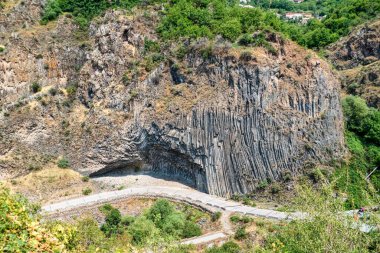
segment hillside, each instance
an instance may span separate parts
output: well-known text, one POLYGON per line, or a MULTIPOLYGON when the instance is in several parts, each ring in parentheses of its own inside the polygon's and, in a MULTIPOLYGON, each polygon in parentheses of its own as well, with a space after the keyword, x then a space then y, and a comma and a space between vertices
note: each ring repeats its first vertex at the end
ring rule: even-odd
POLYGON ((240 1, 224 0, 0 0, 0 252, 80 252, 239 253, 380 252, 380 228, 380 109, 379 105, 380 51, 380 2, 363 0, 294 1, 280 0, 240 1))
MULTIPOLYGON (((267 33, 265 38, 276 54, 265 48, 232 47, 229 42, 221 38, 212 41, 204 40, 163 43, 154 29, 159 17, 151 7, 142 12, 136 11, 131 15, 121 11, 109 11, 89 26, 89 38, 82 35, 68 14, 44 26, 35 21, 25 28, 7 22, 1 64, 4 73, 2 83, 2 127, 3 138, 1 143, 3 176, 16 176, 27 172, 29 167, 40 167, 61 155, 69 160, 72 167, 84 174, 96 175, 118 168, 152 170, 160 174, 174 174, 197 189, 222 196, 252 191, 262 180, 276 180, 286 173, 296 174, 307 164, 326 163, 343 155, 342 116, 339 104, 339 84, 326 63, 303 49, 273 33, 267 33), (180 56, 174 53, 183 48, 186 50, 180 56)), ((22 11, 33 13, 34 2, 15 8, 13 12, 23 18, 22 11)))
POLYGON ((328 58, 340 72, 342 76, 342 83, 347 93, 361 96, 366 99, 368 104, 373 107, 380 108, 380 92, 379 88, 380 68, 380 52, 379 48, 380 38, 380 20, 376 20, 360 27, 351 32, 351 34, 328 48, 328 58))

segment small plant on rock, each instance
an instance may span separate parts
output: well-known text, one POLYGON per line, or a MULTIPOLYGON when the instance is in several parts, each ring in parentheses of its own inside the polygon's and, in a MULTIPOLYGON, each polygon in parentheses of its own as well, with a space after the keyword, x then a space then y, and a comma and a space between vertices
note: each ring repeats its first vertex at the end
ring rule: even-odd
POLYGON ((65 158, 63 158, 59 160, 57 164, 58 167, 61 168, 68 168, 70 166, 70 162, 65 158))
POLYGON ((92 189, 88 188, 86 188, 82 190, 82 194, 85 195, 90 195, 92 193, 92 189))
POLYGON ((30 86, 32 92, 35 93, 42 91, 40 90, 42 89, 40 84, 36 82, 34 82, 33 84, 32 82, 31 88, 30 86))

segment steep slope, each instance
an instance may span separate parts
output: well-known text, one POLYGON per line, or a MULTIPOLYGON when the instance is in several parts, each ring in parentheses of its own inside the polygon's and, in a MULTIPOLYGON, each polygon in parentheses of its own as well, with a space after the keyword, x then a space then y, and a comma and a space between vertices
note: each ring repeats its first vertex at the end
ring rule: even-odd
MULTIPOLYGON (((89 39, 78 32, 69 15, 45 26, 35 25, 25 28, 14 25, 2 26, 1 43, 6 47, 0 58, 0 104, 3 112, 0 116, 0 177, 16 176, 36 166, 42 166, 60 156, 67 157, 75 169, 85 174, 98 175, 115 169, 134 170, 153 170, 159 175, 168 175, 202 191, 222 196, 250 192, 264 179, 278 180, 285 173, 298 174, 305 167, 328 162, 344 155, 342 114, 339 101, 339 84, 327 64, 314 55, 277 35, 268 33, 266 38, 276 51, 271 53, 263 48, 234 48, 222 39, 214 41, 200 40, 193 42, 163 43, 159 52, 149 52, 148 44, 159 40, 154 27, 159 17, 153 9, 148 8, 143 11, 136 10, 132 17, 121 11, 110 11, 93 22, 89 30, 89 39), (176 49, 186 49, 180 56, 175 54, 176 49), (31 91, 32 83, 38 90, 31 91)), ((19 9, 35 5, 16 5, 10 12, 17 13, 19 9)), ((2 13, 1 19, 7 22, 9 15, 2 13)))
POLYGON ((368 104, 373 107, 380 108, 380 40, 380 20, 379 19, 359 27, 353 31, 346 37, 328 48, 328 57, 334 65, 342 73, 342 83, 346 90, 350 93, 359 95, 366 99, 368 104))

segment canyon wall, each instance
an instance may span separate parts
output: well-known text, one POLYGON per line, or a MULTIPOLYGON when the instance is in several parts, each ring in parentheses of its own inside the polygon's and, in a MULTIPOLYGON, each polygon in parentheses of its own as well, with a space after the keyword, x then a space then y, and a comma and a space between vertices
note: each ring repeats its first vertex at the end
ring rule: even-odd
POLYGON ((144 44, 147 40, 158 41, 154 26, 159 16, 138 15, 130 16, 121 11, 109 11, 91 24, 88 37, 80 38, 70 17, 62 17, 57 21, 44 26, 37 24, 31 27, 8 26, 3 29, 1 45, 5 45, 5 50, 0 56, 0 103, 1 107, 0 177, 11 177, 28 172, 32 164, 44 166, 63 156, 70 160, 72 167, 84 174, 96 176, 115 170, 147 170, 179 180, 199 190, 221 196, 251 192, 264 180, 278 180, 286 174, 299 174, 306 167, 330 163, 344 154, 342 113, 339 101, 339 83, 327 64, 311 52, 301 48, 275 34, 267 33, 267 39, 277 52, 270 52, 264 48, 235 48, 219 38, 214 41, 202 40, 164 43, 158 53, 164 58, 150 66, 144 44), (181 57, 174 56, 172 48, 184 47, 187 52, 181 57), (35 81, 43 87, 35 95, 29 88, 35 81))

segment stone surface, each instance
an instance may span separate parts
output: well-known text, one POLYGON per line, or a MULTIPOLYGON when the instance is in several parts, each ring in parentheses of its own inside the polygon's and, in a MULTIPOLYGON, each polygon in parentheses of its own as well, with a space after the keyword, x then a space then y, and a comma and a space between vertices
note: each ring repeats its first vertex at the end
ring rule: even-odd
POLYGON ((353 31, 347 36, 328 48, 327 52, 327 56, 334 65, 340 71, 342 79, 342 85, 350 94, 359 95, 366 99, 367 103, 373 107, 380 108, 380 20, 378 19, 358 28, 353 31))
MULTIPOLYGON (((174 177, 201 191, 221 196, 251 192, 263 180, 279 180, 284 173, 299 174, 305 167, 328 163, 344 154, 342 113, 339 101, 339 83, 327 64, 313 54, 273 34, 267 37, 278 53, 274 55, 263 48, 251 48, 249 59, 240 57, 243 50, 233 48, 219 39, 215 42, 201 40, 191 43, 164 45, 160 53, 169 60, 149 67, 144 46, 145 39, 157 40, 154 25, 157 21, 157 15, 136 15, 131 17, 120 11, 110 11, 91 25, 88 37, 80 37, 72 20, 63 16, 56 22, 41 27, 37 22, 33 27, 20 28, 18 24, 3 26, 2 43, 6 49, 0 57, 0 105, 3 111, 0 115, 0 177, 10 177, 26 173, 31 163, 44 165, 64 155, 74 168, 84 174, 94 176, 118 169, 129 171, 150 171, 174 177), (184 46, 187 52, 183 59, 175 58, 171 49, 184 46), (37 81, 43 89, 35 95, 30 92, 30 85, 37 81), (204 50, 210 50, 210 57, 204 57, 204 50), (78 87, 74 94, 69 93, 71 87, 78 87), (57 89, 57 95, 51 95, 51 88, 57 89)), ((2 13, 2 19, 8 18, 2 13)))

